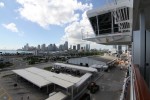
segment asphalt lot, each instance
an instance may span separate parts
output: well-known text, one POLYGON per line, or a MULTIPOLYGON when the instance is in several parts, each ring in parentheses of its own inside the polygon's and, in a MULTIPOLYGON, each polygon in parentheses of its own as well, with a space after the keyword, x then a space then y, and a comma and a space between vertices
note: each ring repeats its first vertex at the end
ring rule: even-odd
MULTIPOLYGON (((14 65, 10 67, 0 71, 0 100, 44 100, 49 97, 48 96, 46 89, 44 88, 41 89, 37 87, 31 83, 30 83, 27 81, 19 77, 15 77, 17 76, 10 70, 17 69, 18 69, 30 67, 36 67, 40 68, 44 69, 43 68, 51 66, 52 62, 42 63, 41 64, 29 65, 24 61, 20 58, 11 58, 12 62, 13 60, 14 65), (17 84, 16 88, 15 86, 14 88, 14 84, 17 84)), ((50 89, 49 91, 51 91, 50 89)))
POLYGON ((12 99, 5 90, 1 87, 0 88, 0 100, 12 100, 12 99))
POLYGON ((7 94, 9 94, 12 99, 13 100, 44 100, 48 97, 48 93, 47 95, 46 90, 41 89, 32 84, 25 80, 21 78, 16 76, 17 75, 10 75, 12 76, 1 77, 0 80, 0 85, 5 89, 7 94), (17 84, 17 86, 14 86, 14 84, 17 84), (27 98, 29 97, 30 99, 27 98))
POLYGON ((92 96, 91 94, 92 100, 120 100, 121 92, 122 92, 122 88, 124 81, 126 71, 124 70, 120 70, 120 68, 116 67, 112 69, 108 72, 104 72, 103 76, 98 80, 96 81, 96 85, 97 83, 100 87, 100 92, 99 90, 96 94, 92 94, 92 96))
MULTIPOLYGON (((5 92, 2 91, 2 92, 0 95, 0 100, 3 100, 1 95, 3 93, 3 94, 5 93, 4 97, 6 95, 13 100, 44 100, 48 97, 48 95, 45 90, 46 89, 42 89, 42 90, 32 84, 28 82, 23 79, 16 77, 16 75, 10 70, 14 69, 18 69, 30 67, 35 67, 42 68, 51 66, 53 63, 51 62, 38 64, 32 65, 25 64, 27 63, 20 59, 13 59, 14 63, 14 66, 13 66, 9 69, 5 71, 0 71, 0 85, 4 90, 5 88, 5 92), (17 87, 14 87, 14 83, 15 85, 17 82, 17 87), (29 95, 29 99, 28 98, 29 95)), ((119 69, 121 68, 114 68, 109 71, 111 72, 104 72, 104 75, 96 82, 100 87, 101 89, 96 94, 92 94, 91 96, 92 100, 119 100, 121 92, 126 71, 122 70, 119 69)), ((10 100, 8 99, 3 99, 6 100, 10 100)), ((50 89, 49 91, 51 91, 50 89)))

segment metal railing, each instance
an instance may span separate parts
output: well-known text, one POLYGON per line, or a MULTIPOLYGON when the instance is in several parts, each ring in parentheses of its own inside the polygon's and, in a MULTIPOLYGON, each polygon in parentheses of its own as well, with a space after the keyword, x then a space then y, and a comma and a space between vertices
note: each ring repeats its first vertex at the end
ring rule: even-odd
POLYGON ((135 81, 134 74, 133 66, 131 65, 129 69, 130 75, 130 100, 136 100, 135 88, 134 81, 135 81))
POLYGON ((123 88, 123 90, 120 97, 120 100, 125 100, 127 93, 128 86, 130 81, 130 76, 126 78, 125 77, 123 88))
POLYGON ((115 5, 119 3, 127 2, 128 1, 132 1, 130 0, 106 0, 107 2, 107 3, 111 4, 115 4, 115 5))
POLYGON ((130 81, 131 81, 130 84, 130 100, 150 100, 150 93, 148 89, 148 87, 143 77, 140 72, 139 67, 138 65, 131 65, 130 70, 130 78, 131 76, 130 81))

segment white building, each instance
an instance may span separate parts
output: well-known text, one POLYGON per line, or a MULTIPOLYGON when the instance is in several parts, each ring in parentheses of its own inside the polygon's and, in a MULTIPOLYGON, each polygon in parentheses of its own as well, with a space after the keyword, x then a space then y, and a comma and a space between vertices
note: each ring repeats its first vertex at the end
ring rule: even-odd
POLYGON ((74 58, 69 59, 67 62, 67 63, 72 64, 83 66, 89 67, 90 66, 97 64, 97 65, 101 65, 105 66, 109 65, 109 63, 117 59, 114 57, 110 57, 106 56, 98 57, 90 56, 88 57, 74 58))
POLYGON ((41 45, 41 50, 44 51, 46 50, 46 45, 44 44, 41 45))

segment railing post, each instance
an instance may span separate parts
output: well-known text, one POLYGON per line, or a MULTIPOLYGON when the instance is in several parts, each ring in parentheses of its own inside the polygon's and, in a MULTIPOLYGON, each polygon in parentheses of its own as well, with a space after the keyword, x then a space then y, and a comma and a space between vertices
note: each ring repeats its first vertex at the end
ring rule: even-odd
POLYGON ((134 86, 134 77, 132 64, 129 68, 130 76, 130 100, 136 100, 135 94, 135 90, 133 89, 135 89, 134 86))

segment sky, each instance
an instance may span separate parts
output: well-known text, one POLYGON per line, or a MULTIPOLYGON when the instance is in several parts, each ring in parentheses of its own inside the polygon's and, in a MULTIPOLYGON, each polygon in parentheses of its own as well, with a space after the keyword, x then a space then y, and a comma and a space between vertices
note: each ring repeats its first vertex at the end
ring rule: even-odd
POLYGON ((82 34, 83 32, 83 36, 87 36, 87 32, 89 36, 94 36, 93 29, 92 31, 88 18, 87 20, 86 12, 91 9, 101 7, 105 4, 107 0, 0 0, 0 49, 17 49, 22 48, 27 42, 31 46, 36 46, 39 44, 45 44, 47 45, 56 43, 55 44, 57 45, 62 44, 66 41, 68 41, 70 45, 75 45, 79 43, 82 45, 87 44, 87 43, 91 45, 91 48, 95 48, 100 49, 108 48, 110 47, 85 41, 82 40, 82 34))

